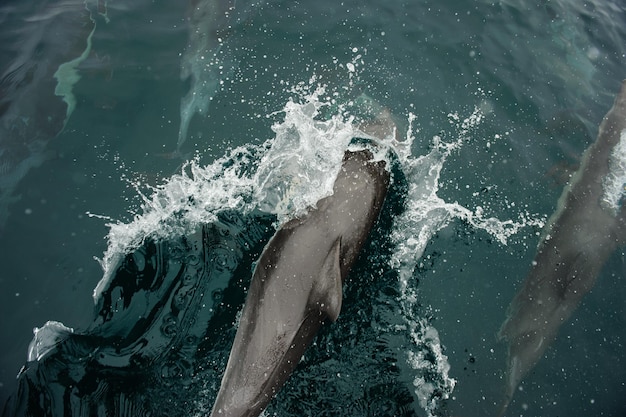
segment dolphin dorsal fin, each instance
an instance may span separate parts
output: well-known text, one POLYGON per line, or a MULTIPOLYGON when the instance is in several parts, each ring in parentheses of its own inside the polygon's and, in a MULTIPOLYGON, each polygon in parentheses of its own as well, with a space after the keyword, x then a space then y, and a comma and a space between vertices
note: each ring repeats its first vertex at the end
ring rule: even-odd
POLYGON ((333 322, 337 320, 341 309, 342 301, 342 282, 340 262, 341 239, 339 236, 333 244, 328 254, 325 259, 318 278, 314 285, 313 296, 310 300, 319 311, 326 314, 333 322))

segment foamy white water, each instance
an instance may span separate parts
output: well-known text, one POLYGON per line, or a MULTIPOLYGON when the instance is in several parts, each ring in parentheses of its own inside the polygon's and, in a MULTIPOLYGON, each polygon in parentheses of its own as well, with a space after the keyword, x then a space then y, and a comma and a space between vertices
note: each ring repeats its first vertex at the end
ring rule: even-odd
MULTIPOLYGON (((166 239, 190 232, 199 225, 214 221, 219 211, 235 209, 245 213, 257 210, 277 215, 279 224, 304 212, 322 198, 330 194, 345 151, 354 136, 368 137, 355 123, 355 118, 342 107, 322 121, 319 110, 332 104, 314 78, 291 91, 294 95, 280 111, 271 115, 284 114, 284 120, 272 126, 275 136, 263 145, 236 148, 210 165, 202 166, 195 160, 188 162, 180 173, 171 177, 165 184, 151 189, 152 195, 141 194, 143 204, 131 223, 111 222, 108 236, 109 246, 101 262, 105 274, 94 291, 95 302, 107 287, 119 258, 141 245, 146 238, 166 239)), ((414 270, 432 236, 456 218, 462 219, 474 227, 488 232, 503 244, 522 227, 543 225, 544 220, 521 212, 517 220, 502 220, 486 216, 480 206, 467 208, 455 203, 449 203, 438 197, 440 172, 451 152, 461 152, 464 143, 471 139, 472 131, 484 119, 479 108, 465 118, 453 113, 449 118, 458 136, 454 141, 445 142, 438 137, 433 138, 430 153, 415 158, 409 151, 416 138, 416 130, 412 126, 417 116, 409 115, 407 136, 399 140, 392 134, 378 139, 376 147, 395 153, 408 182, 405 211, 395 219, 393 229, 389 231, 396 248, 388 265, 398 272, 402 307, 407 335, 413 346, 407 350, 405 361, 414 386, 414 393, 421 407, 431 416, 454 389, 456 382, 450 375, 451 370, 437 331, 416 305, 419 296, 414 270)))
POLYGON ((603 185, 604 193, 602 199, 602 203, 614 213, 618 212, 622 204, 620 204, 626 193, 626 129, 620 133, 620 140, 612 151, 609 161, 610 173, 604 178, 603 185))
POLYGON ((331 194, 345 151, 355 132, 351 119, 345 120, 338 114, 325 121, 318 120, 319 111, 323 104, 320 100, 320 95, 324 93, 324 88, 318 88, 306 98, 304 103, 289 101, 283 109, 285 117, 283 122, 275 124, 272 128, 276 135, 269 150, 262 157, 254 179, 257 189, 256 199, 261 210, 278 215, 278 223, 283 223, 290 218, 302 214, 319 200, 331 194))
POLYGON ((28 351, 27 360, 30 361, 39 360, 43 357, 71 334, 75 330, 68 327, 57 321, 48 321, 40 328, 34 328, 33 331, 34 336, 29 346, 28 351))
MULTIPOLYGON (((407 363, 413 369, 415 394, 421 407, 433 417, 441 402, 449 397, 457 382, 449 375, 450 367, 437 331, 428 320, 419 314, 423 312, 415 308, 419 298, 417 282, 414 278, 414 271, 424 252, 426 245, 435 234, 455 219, 464 220, 477 229, 483 229, 505 246, 508 238, 525 226, 544 226, 545 219, 522 212, 516 220, 500 220, 494 217, 486 217, 482 207, 467 208, 457 203, 446 202, 438 196, 440 174, 448 156, 453 152, 460 152, 464 144, 471 139, 472 132, 483 120, 484 116, 480 108, 476 107, 470 115, 464 118, 455 113, 448 116, 457 134, 457 139, 445 143, 438 135, 432 139, 431 151, 426 155, 417 157, 404 153, 398 153, 409 185, 404 213, 396 218, 391 235, 396 247, 389 264, 399 273, 402 309, 410 338, 417 349, 407 351, 407 363), (433 373, 439 377, 432 378, 433 373)), ((415 137, 410 126, 406 139, 409 148, 415 137)), ((413 123, 414 116, 408 120, 413 123)))

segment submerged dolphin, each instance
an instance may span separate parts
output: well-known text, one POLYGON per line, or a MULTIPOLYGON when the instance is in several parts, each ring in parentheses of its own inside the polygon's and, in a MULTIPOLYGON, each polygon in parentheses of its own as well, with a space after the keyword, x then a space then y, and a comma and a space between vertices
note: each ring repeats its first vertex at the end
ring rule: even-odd
POLYGON ((509 348, 505 397, 498 415, 504 415, 518 384, 540 359, 557 334, 559 327, 568 320, 585 294, 593 287, 603 265, 612 252, 626 241, 626 204, 619 205, 624 196, 626 181, 626 81, 624 81, 613 106, 601 123, 597 139, 585 152, 580 167, 562 194, 556 211, 550 219, 545 236, 539 246, 529 274, 523 286, 511 303, 508 317, 499 332, 499 337, 508 340, 509 348))
POLYGON ((282 226, 265 247, 256 267, 220 389, 211 416, 258 416, 287 379, 326 318, 335 321, 339 315, 342 303, 342 285, 348 273, 378 216, 386 194, 390 177, 383 161, 373 162, 370 151, 346 152, 342 166, 334 185, 333 195, 320 200, 304 217, 295 219, 282 226))
POLYGON ((88 57, 91 50, 91 41, 96 25, 95 11, 91 11, 86 1, 76 1, 46 2, 25 17, 19 17, 24 21, 23 26, 18 32, 22 35, 15 42, 20 48, 11 61, 0 63, 0 230, 4 226, 9 214, 9 206, 20 198, 14 194, 19 183, 31 169, 40 165, 49 157, 45 149, 48 143, 62 131, 76 104, 73 88, 79 78, 78 66, 88 57))
POLYGON ((189 83, 189 89, 181 100, 180 107, 180 125, 176 149, 172 156, 182 156, 182 147, 187 140, 189 126, 195 114, 205 116, 209 109, 210 103, 221 88, 221 84, 233 74, 238 64, 231 49, 227 44, 227 38, 235 26, 245 20, 250 13, 261 5, 263 1, 249 1, 245 2, 233 0, 190 0, 189 37, 187 46, 182 54, 181 65, 181 80, 189 83))
MULTIPOLYGON (((188 92, 182 99, 180 105, 180 122, 176 153, 180 153, 182 146, 187 138, 188 127, 193 116, 197 113, 204 115, 208 111, 209 103, 217 92, 219 88, 224 64, 220 54, 222 47, 222 32, 226 31, 230 24, 229 16, 234 12, 235 0, 191 0, 191 9, 188 45, 183 54, 181 62, 181 80, 189 80, 190 86, 188 92)), ((227 65, 226 71, 230 71, 233 65, 227 65)))

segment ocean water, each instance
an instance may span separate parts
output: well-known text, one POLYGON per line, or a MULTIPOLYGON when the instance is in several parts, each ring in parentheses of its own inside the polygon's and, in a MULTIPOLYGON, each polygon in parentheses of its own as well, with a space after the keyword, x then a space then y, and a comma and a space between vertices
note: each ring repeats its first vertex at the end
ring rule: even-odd
MULTIPOLYGON (((544 227, 585 149, 595 140, 599 126, 626 76, 626 8, 618 1, 551 1, 539 6, 522 1, 274 1, 254 2, 64 1, 4 0, 0 5, 0 306, 0 404, 24 395, 27 380, 50 416, 67 407, 77 415, 206 415, 214 401, 256 259, 278 226, 329 194, 343 154, 362 124, 386 108, 399 132, 379 140, 391 155, 392 184, 380 220, 344 287, 344 305, 338 322, 324 327, 266 415, 475 416, 496 415, 505 387, 507 344, 496 337, 511 302, 529 272, 544 227)), ((506 416, 625 416, 626 258, 622 247, 605 262, 597 281, 541 360, 523 380, 508 409, 506 416)), ((620 148, 612 161, 617 178, 623 178, 620 148)))

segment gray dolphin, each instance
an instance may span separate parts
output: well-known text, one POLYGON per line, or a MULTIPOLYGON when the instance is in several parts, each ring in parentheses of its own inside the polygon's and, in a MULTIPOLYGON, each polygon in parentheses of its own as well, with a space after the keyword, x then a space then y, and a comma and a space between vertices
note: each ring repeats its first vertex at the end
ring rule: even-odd
POLYGON ((9 214, 9 206, 20 198, 14 194, 20 182, 30 170, 42 164, 50 155, 45 149, 48 143, 61 132, 77 104, 72 90, 79 77, 78 66, 88 57, 91 50, 91 41, 96 25, 95 11, 91 12, 92 5, 85 1, 37 2, 42 4, 38 6, 31 5, 23 11, 19 8, 14 10, 17 15, 29 10, 27 16, 18 16, 23 26, 17 33, 23 35, 14 42, 19 46, 19 52, 8 62, 0 62, 0 230, 4 226, 9 214))
POLYGON ((505 397, 498 415, 504 415, 516 389, 520 382, 542 357, 547 348, 555 338, 560 326, 568 320, 585 294, 593 287, 602 267, 610 255, 626 241, 626 204, 619 205, 624 196, 626 180, 626 81, 624 81, 614 104, 601 123, 597 139, 584 153, 581 165, 560 197, 557 210, 551 217, 524 285, 514 298, 510 306, 508 315, 499 332, 499 337, 508 340, 509 348, 505 397))
POLYGON ((332 195, 321 200, 304 217, 294 219, 281 227, 267 244, 256 266, 228 362, 211 416, 257 416, 262 412, 290 375, 325 319, 336 321, 342 305, 342 284, 356 258, 379 214, 387 191, 390 176, 383 161, 374 162, 368 150, 355 152, 346 152, 332 195))

